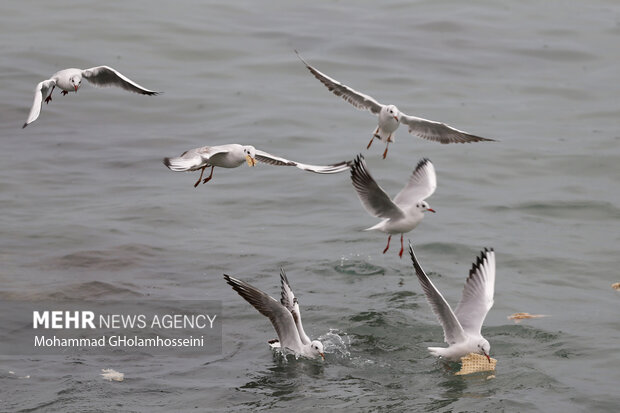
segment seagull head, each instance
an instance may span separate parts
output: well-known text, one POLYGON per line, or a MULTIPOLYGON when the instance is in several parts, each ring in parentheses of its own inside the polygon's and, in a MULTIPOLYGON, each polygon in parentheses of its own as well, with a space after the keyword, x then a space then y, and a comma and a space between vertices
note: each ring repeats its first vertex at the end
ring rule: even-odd
POLYGON ((395 122, 400 122, 400 113, 398 109, 395 105, 388 105, 384 107, 387 114, 389 116, 395 119, 397 121, 395 122))
POLYGON ((252 167, 255 166, 256 162, 255 155, 256 157, 256 151, 254 147, 250 145, 245 145, 247 146, 243 146, 244 155, 248 166, 252 167))
POLYGON ((434 209, 430 208, 429 204, 425 201, 422 201, 416 204, 416 208, 417 208, 423 212, 428 211, 435 213, 436 212, 434 209))
POLYGON ((81 76, 75 75, 70 77, 70 82, 74 88, 76 93, 79 88, 81 84, 82 79, 81 76))
POLYGON ((480 353, 486 356, 490 364, 491 361, 490 356, 490 344, 486 339, 482 338, 478 344, 477 343, 479 353, 480 353))
POLYGON ((323 360, 325 359, 324 350, 323 344, 319 341, 315 340, 310 343, 312 351, 314 357, 320 356, 323 360))

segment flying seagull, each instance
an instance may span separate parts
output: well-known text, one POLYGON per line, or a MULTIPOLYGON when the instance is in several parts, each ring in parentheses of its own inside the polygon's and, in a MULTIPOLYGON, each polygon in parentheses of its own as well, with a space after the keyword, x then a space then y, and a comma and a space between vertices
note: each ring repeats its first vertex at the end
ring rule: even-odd
POLYGON ((52 99, 52 93, 56 87, 62 89, 62 95, 66 95, 70 92, 77 92, 80 87, 83 78, 98 87, 106 87, 115 86, 120 87, 128 91, 145 95, 156 95, 161 92, 152 91, 145 88, 134 82, 119 72, 112 68, 107 66, 99 66, 84 70, 75 68, 64 69, 54 74, 50 79, 40 82, 35 89, 34 100, 29 116, 23 127, 24 128, 34 121, 39 117, 43 101, 48 104, 52 99))
POLYGON ((427 347, 431 354, 440 357, 453 361, 457 361, 462 357, 470 353, 484 354, 490 362, 490 344, 481 334, 481 327, 488 312, 493 305, 495 278, 495 257, 493 249, 484 249, 473 264, 466 281, 461 300, 454 311, 431 281, 420 265, 410 243, 409 250, 417 276, 426 295, 427 299, 444 330, 444 339, 449 347, 427 347))
MULTIPOLYGON (((224 278, 229 285, 243 298, 262 314, 269 318, 278 336, 279 347, 288 349, 301 356, 312 358, 324 357, 323 345, 320 341, 316 340, 304 343, 301 338, 293 315, 289 309, 284 305, 260 290, 245 282, 224 274, 224 278)), ((274 347, 278 347, 273 340, 268 343, 274 347)))
POLYGON ((202 181, 205 183, 212 179, 214 167, 235 168, 241 165, 245 162, 251 167, 255 165, 257 161, 267 164, 277 166, 294 166, 300 169, 320 174, 331 174, 347 171, 350 167, 351 161, 341 162, 325 166, 308 165, 285 159, 256 149, 250 145, 228 144, 216 146, 206 146, 189 150, 178 157, 170 158, 164 158, 163 162, 167 167, 173 171, 201 171, 200 177, 193 187, 197 187, 202 179, 204 172, 207 167, 211 167, 211 171, 209 176, 202 181))
POLYGON ((386 159, 389 143, 395 140, 393 134, 401 123, 407 125, 410 133, 424 139, 435 141, 445 144, 452 143, 463 143, 483 141, 494 141, 494 139, 479 137, 454 128, 442 123, 413 116, 403 113, 394 105, 385 105, 380 103, 372 97, 355 90, 326 75, 307 63, 295 49, 299 58, 313 75, 334 94, 341 97, 358 109, 367 110, 378 116, 378 124, 367 147, 368 150, 376 137, 387 144, 382 158, 386 159))
POLYGON ((383 252, 384 254, 388 251, 392 234, 401 233, 401 247, 399 255, 402 259, 403 249, 403 234, 413 230, 422 220, 426 211, 435 212, 425 200, 433 194, 437 185, 435 170, 433 165, 429 159, 425 158, 419 162, 405 187, 392 200, 376 182, 367 170, 364 158, 361 154, 356 157, 351 168, 351 178, 355 189, 362 204, 370 215, 385 219, 365 231, 376 230, 389 234, 387 245, 383 252))

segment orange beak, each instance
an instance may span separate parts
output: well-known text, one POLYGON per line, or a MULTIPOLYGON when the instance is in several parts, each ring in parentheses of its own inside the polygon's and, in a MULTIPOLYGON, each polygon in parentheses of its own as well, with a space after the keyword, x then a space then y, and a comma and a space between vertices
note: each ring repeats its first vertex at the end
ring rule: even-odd
POLYGON ((319 353, 323 360, 325 360, 325 356, 324 353, 319 353))
POLYGON ((79 86, 75 85, 74 84, 75 92, 77 92, 78 88, 78 87, 79 86))
POLYGON ((436 213, 436 211, 434 209, 430 208, 429 208, 426 210, 434 213, 436 213))
POLYGON ((398 122, 399 120, 397 116, 393 116, 396 121, 398 122))
POLYGON ((491 363, 490 357, 487 353, 483 351, 484 354, 487 358, 489 363, 491 363))

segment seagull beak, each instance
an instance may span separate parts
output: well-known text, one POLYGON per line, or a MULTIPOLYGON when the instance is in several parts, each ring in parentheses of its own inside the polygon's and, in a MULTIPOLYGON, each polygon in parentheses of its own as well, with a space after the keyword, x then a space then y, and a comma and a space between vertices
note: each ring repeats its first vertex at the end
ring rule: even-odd
POLYGON ((248 166, 252 167, 255 166, 256 162, 256 160, 249 155, 246 155, 246 161, 248 165, 248 166))
POLYGON ((393 116, 394 119, 398 122, 399 122, 399 120, 397 116, 393 116))
POLYGON ((78 89, 78 85, 74 85, 75 91, 76 93, 78 89))
POLYGON ((319 353, 323 360, 325 360, 325 356, 324 353, 319 353))
POLYGON ((483 353, 487 358, 489 363, 491 363, 491 361, 490 357, 487 353, 483 351, 483 353))
POLYGON ((429 208, 426 210, 434 213, 436 213, 436 211, 434 209, 430 208, 429 208))

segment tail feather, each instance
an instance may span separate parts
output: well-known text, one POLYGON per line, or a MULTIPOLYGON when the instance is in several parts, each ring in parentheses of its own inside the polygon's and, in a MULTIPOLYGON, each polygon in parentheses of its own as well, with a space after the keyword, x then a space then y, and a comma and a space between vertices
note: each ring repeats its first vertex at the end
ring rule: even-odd
POLYGON ((171 170, 176 171, 189 171, 194 169, 197 167, 196 160, 192 158, 187 158, 179 157, 171 158, 167 157, 163 159, 163 163, 171 170))
POLYGON ((427 347, 428 351, 434 356, 439 357, 444 356, 444 351, 445 353, 446 348, 438 347, 427 347))
POLYGON ((384 220, 371 227, 364 229, 364 231, 374 231, 372 230, 382 231, 382 229, 385 224, 389 219, 385 219, 387 220, 384 220))

